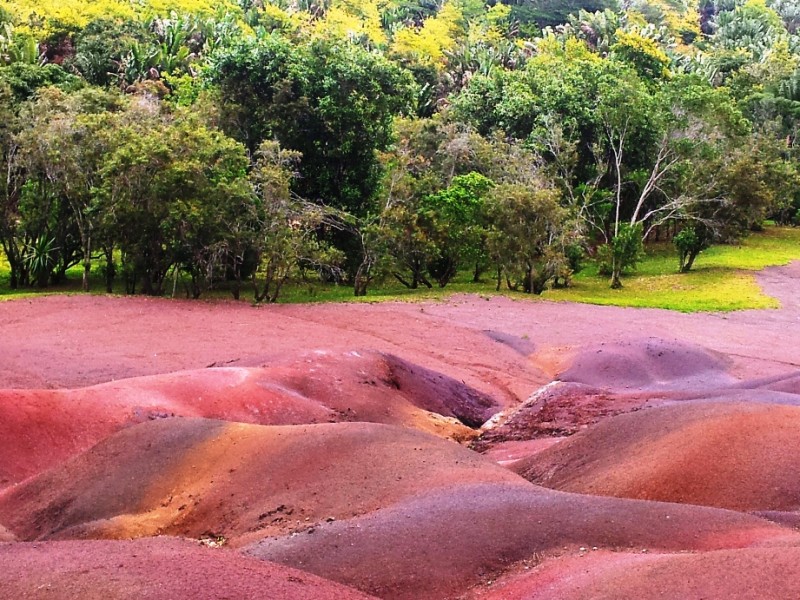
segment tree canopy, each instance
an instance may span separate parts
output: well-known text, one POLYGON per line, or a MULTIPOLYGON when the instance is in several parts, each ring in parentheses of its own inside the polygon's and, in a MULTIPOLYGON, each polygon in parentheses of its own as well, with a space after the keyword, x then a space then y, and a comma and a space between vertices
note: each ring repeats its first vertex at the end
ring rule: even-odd
POLYGON ((361 295, 375 278, 392 277, 411 287, 449 284, 461 271, 478 280, 489 272, 508 287, 538 294, 550 285, 566 285, 584 260, 597 260, 617 288, 650 241, 675 238, 676 268, 687 271, 708 245, 735 241, 770 217, 784 224, 800 222, 797 134, 800 123, 800 19, 794 3, 782 0, 634 0, 630 2, 518 0, 486 5, 472 1, 262 0, 8 1, 0 11, 0 150, 5 176, 0 184, 0 246, 11 270, 11 286, 46 286, 62 281, 73 266, 82 265, 84 290, 94 267, 103 270, 108 290, 120 279, 129 293, 174 293, 179 280, 194 298, 215 286, 227 286, 237 298, 248 279, 257 301, 275 301, 286 279, 312 276, 350 285, 361 295))

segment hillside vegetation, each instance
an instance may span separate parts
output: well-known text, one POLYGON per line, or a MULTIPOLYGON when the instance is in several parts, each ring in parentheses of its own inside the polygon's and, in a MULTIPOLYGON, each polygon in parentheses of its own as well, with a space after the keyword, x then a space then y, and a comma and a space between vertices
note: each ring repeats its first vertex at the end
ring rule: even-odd
POLYGON ((0 9, 0 157, 5 176, 0 184, 0 258, 11 291, 57 287, 70 278, 82 277, 82 287, 157 295, 183 293, 196 298, 220 289, 264 303, 329 284, 359 296, 395 289, 507 290, 604 303, 663 306, 685 310, 770 306, 749 277, 732 270, 794 259, 797 236, 787 230, 743 247, 751 259, 709 247, 736 244, 762 230, 766 218, 786 227, 800 222, 800 180, 796 134, 800 112, 800 9, 786 0, 568 0, 517 0, 486 5, 475 0, 237 0, 45 1, 11 0, 0 9), (713 257, 736 256, 728 265, 713 257))

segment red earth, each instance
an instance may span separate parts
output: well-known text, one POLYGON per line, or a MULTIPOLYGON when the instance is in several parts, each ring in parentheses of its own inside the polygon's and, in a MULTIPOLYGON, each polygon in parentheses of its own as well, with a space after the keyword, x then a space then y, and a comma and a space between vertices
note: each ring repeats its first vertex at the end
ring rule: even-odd
POLYGON ((800 545, 800 533, 742 513, 695 506, 597 497, 557 492, 522 483, 461 485, 425 493, 385 509, 350 520, 322 524, 310 534, 267 539, 247 547, 247 554, 299 568, 362 590, 385 599, 454 598, 520 564, 534 564, 543 558, 585 546, 624 551, 632 549, 656 552, 699 551, 767 545, 800 545))
POLYGON ((510 468, 532 482, 552 488, 570 492, 702 505, 745 511, 794 511, 800 509, 800 407, 765 403, 696 401, 679 403, 617 416, 606 420, 542 452, 513 464, 510 468))
POLYGON ((800 262, 760 273, 761 286, 783 302, 782 309, 703 315, 460 295, 441 302, 252 307, 244 303, 91 296, 48 296, 0 303, 0 568, 14 597, 255 598, 358 598, 359 590, 384 598, 550 598, 747 597, 749 588, 777 598, 795 597, 800 536, 800 491, 797 474, 800 421, 800 361, 793 333, 800 318, 800 262), (157 537, 165 533, 194 541, 157 537))
POLYGON ((480 425, 498 408, 492 398, 456 380, 387 354, 350 352, 346 353, 316 352, 266 367, 226 367, 177 372, 115 381, 85 388, 53 390, 0 390, 0 454, 8 458, 0 466, 0 489, 61 462, 123 428, 143 421, 171 416, 195 416, 249 423, 277 425, 355 421, 406 425, 448 438, 467 439, 476 435, 465 423, 480 425))
POLYGON ((240 545, 249 540, 307 530, 320 522, 348 519, 383 508, 419 493, 466 483, 527 482, 493 462, 454 443, 406 428, 366 423, 346 423, 272 427, 202 419, 167 418, 141 424, 114 434, 76 458, 7 490, 0 498, 0 520, 21 540, 88 538, 125 538, 167 534, 197 539, 210 532, 240 545))
POLYGON ((482 589, 474 591, 471 600, 611 600, 628 598, 640 600, 734 598, 741 600, 796 600, 800 595, 800 548, 753 548, 690 554, 613 553, 588 551, 550 562, 537 569, 524 569, 482 589))
POLYGON ((190 598, 201 600, 263 598, 274 600, 368 600, 368 596, 351 589, 297 570, 223 551, 203 547, 196 543, 170 538, 153 538, 128 542, 94 541, 0 544, 0 571, 2 575, 2 597, 11 599, 74 600, 172 600, 190 598))

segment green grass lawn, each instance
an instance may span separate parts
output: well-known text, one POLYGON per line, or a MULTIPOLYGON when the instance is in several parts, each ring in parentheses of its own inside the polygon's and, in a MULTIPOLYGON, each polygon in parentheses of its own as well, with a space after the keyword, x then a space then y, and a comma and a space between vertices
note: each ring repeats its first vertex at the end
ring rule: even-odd
POLYGON ((635 272, 623 278, 623 290, 611 290, 606 280, 598 277, 594 265, 575 276, 571 289, 546 291, 545 297, 550 299, 613 305, 664 308, 686 312, 705 311, 726 311, 750 308, 778 308, 778 301, 764 294, 756 282, 754 272, 768 266, 781 265, 800 258, 800 229, 767 226, 763 232, 752 234, 739 245, 717 245, 700 254, 691 273, 677 273, 677 257, 671 243, 648 248, 648 256, 635 272))
MULTIPOLYGON (((778 308, 778 301, 764 294, 756 282, 754 272, 768 266, 781 265, 800 258, 800 229, 768 226, 763 232, 752 234, 739 245, 716 246, 700 254, 691 273, 681 274, 677 272, 677 255, 671 244, 650 245, 646 258, 635 271, 624 276, 622 290, 610 290, 608 278, 598 277, 596 266, 588 262, 586 268, 575 276, 571 288, 548 290, 540 297, 551 301, 568 301, 607 305, 662 308, 686 312, 707 311, 726 311, 755 308, 778 308)), ((472 284, 466 272, 445 288, 409 290, 392 280, 371 287, 366 298, 353 298, 351 287, 323 284, 315 281, 287 283, 279 301, 283 303, 348 301, 373 302, 389 300, 416 301, 441 299, 457 293, 473 293, 495 296, 494 283, 489 276, 480 284, 472 284)), ((8 265, 0 258, 0 300, 49 293, 80 293, 80 268, 75 268, 66 284, 40 292, 28 290, 14 291, 8 288, 8 265)), ((535 301, 537 297, 502 289, 500 293, 516 299, 535 301)), ((230 294, 223 290, 215 290, 206 297, 231 298, 230 294)), ((101 293, 103 285, 98 276, 93 285, 94 293, 101 293)), ((243 301, 250 301, 252 294, 246 286, 242 294, 243 301)), ((182 288, 179 284, 178 295, 183 298, 182 288)))

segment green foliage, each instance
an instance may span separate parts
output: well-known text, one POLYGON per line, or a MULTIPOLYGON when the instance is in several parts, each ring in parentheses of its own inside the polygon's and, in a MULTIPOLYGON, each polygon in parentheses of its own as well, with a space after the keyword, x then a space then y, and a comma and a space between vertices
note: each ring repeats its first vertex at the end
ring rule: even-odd
POLYGON ((55 239, 42 236, 37 238, 26 244, 23 258, 27 270, 33 279, 39 287, 45 287, 48 282, 56 263, 55 254, 57 249, 55 246, 55 239))
POLYGON ((235 218, 250 194, 246 179, 247 157, 242 146, 219 132, 205 127, 191 117, 162 115, 144 100, 142 105, 135 105, 130 113, 122 116, 116 131, 117 144, 103 164, 100 203, 104 226, 121 250, 123 270, 128 274, 128 287, 132 292, 140 281, 145 294, 162 294, 169 269, 183 270, 190 275, 192 283, 191 294, 196 297, 213 281, 213 271, 223 269, 224 245, 229 221, 235 218))
POLYGON ((133 45, 146 43, 147 32, 143 24, 135 21, 96 20, 89 23, 75 38, 75 54, 66 61, 67 66, 72 66, 89 84, 103 86, 115 83, 125 58, 133 45))
POLYGON ((686 272, 691 269, 694 259, 701 251, 707 249, 710 245, 710 241, 707 237, 698 232, 697 228, 693 226, 683 228, 672 240, 679 254, 679 268, 680 272, 686 272))
POLYGON ((464 265, 474 265, 484 261, 486 231, 485 200, 494 184, 491 180, 478 173, 472 172, 468 174, 454 177, 447 188, 435 194, 424 197, 420 207, 420 224, 435 248, 435 253, 428 265, 428 270, 442 288, 451 280, 464 265))
POLYGON ((579 133, 583 139, 589 139, 596 125, 595 110, 599 78, 604 67, 602 62, 582 45, 569 42, 567 46, 550 48, 525 64, 524 71, 499 71, 488 76, 475 76, 461 93, 452 100, 456 117, 472 124, 484 135, 496 130, 501 130, 518 139, 525 139, 540 129, 548 127, 547 116, 557 114, 562 116, 566 127, 579 133), (558 72, 560 77, 553 77, 553 72, 558 72))
POLYGON ((604 246, 599 253, 599 271, 601 275, 611 276, 612 280, 611 287, 616 289, 622 287, 620 276, 625 270, 633 269, 641 262, 644 257, 643 235, 641 223, 633 224, 623 223, 608 245, 604 246))
POLYGON ((26 100, 34 96, 37 90, 51 86, 55 86, 68 91, 79 89, 83 84, 79 78, 68 73, 58 65, 48 64, 41 66, 24 63, 15 63, 7 67, 0 67, 0 85, 8 86, 18 101, 26 100))
POLYGON ((246 39, 214 55, 209 78, 221 87, 223 97, 237 120, 225 126, 252 150, 264 139, 277 138, 284 147, 303 153, 302 172, 295 185, 296 191, 304 197, 322 201, 332 206, 361 214, 377 189, 380 173, 375 152, 386 148, 391 139, 392 118, 400 112, 409 110, 414 91, 410 75, 387 60, 352 43, 318 40, 299 47, 273 35, 258 39, 246 39))
POLYGON ((566 233, 568 214, 558 203, 556 190, 542 186, 534 187, 515 184, 502 184, 494 189, 488 210, 490 226, 488 238, 488 250, 496 265, 498 275, 497 290, 501 283, 501 275, 505 275, 508 289, 522 288, 525 293, 541 294, 546 288, 548 282, 558 277, 569 277, 569 262, 565 254, 568 241, 566 233))
POLYGON ((527 25, 530 30, 535 30, 532 25, 541 28, 549 26, 555 26, 566 22, 570 14, 576 14, 582 10, 590 12, 600 11, 616 6, 616 2, 605 0, 509 0, 505 3, 510 5, 512 9, 511 18, 517 20, 523 25, 527 25))
POLYGON ((303 201, 290 193, 290 182, 296 175, 301 159, 300 153, 281 149, 276 142, 267 141, 262 144, 257 155, 257 160, 250 175, 258 200, 246 215, 255 226, 250 246, 256 251, 257 267, 252 276, 254 288, 254 298, 256 302, 276 302, 283 286, 298 266, 310 267, 316 270, 326 269, 328 273, 335 271, 342 260, 342 255, 317 239, 314 232, 325 221, 326 213, 322 208, 303 201))
POLYGON ((800 212, 796 141, 800 125, 800 48, 797 7, 783 0, 723 0, 702 3, 699 36, 696 8, 689 0, 572 1, 515 0, 489 6, 473 0, 408 3, 342 0, 331 3, 182 0, 41 0, 9 0, 0 12, 0 241, 13 286, 45 281, 28 258, 34 245, 53 239, 47 284, 56 284, 80 264, 85 288, 92 278, 92 264, 104 258, 107 290, 113 288, 115 272, 124 274, 128 289, 162 294, 185 280, 188 294, 197 296, 222 283, 237 295, 249 279, 258 301, 273 301, 297 273, 350 283, 358 294, 390 275, 412 288, 454 285, 468 268, 476 282, 494 265, 509 286, 535 292, 573 282, 585 249, 599 248, 615 287, 655 232, 681 230, 675 239, 684 271, 712 243, 739 240, 769 217, 790 224, 800 212))

